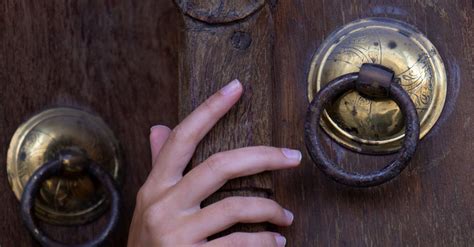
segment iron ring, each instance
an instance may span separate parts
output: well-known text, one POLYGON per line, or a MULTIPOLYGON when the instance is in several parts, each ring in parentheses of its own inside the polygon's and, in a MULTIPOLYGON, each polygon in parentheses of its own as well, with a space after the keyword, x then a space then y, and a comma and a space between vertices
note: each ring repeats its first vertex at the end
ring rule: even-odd
POLYGON ((84 243, 74 245, 57 242, 49 237, 38 227, 34 214, 34 202, 42 184, 45 180, 55 175, 59 175, 64 170, 64 166, 62 160, 54 160, 46 163, 36 170, 26 185, 21 200, 21 214, 23 222, 34 237, 42 246, 55 247, 64 247, 68 246, 81 247, 89 247, 100 246, 108 237, 118 223, 120 206, 120 197, 118 187, 113 179, 108 172, 104 170, 101 166, 90 160, 84 163, 83 167, 86 172, 98 180, 108 192, 110 197, 110 217, 103 231, 94 239, 84 243))
POLYGON ((358 90, 356 81, 359 79, 359 73, 351 73, 339 77, 333 80, 320 90, 310 104, 308 109, 304 126, 306 146, 314 163, 328 176, 339 183, 355 187, 368 187, 382 184, 398 176, 407 165, 409 161, 415 152, 419 140, 420 130, 420 125, 419 120, 415 106, 407 92, 398 83, 391 83, 387 89, 388 93, 387 97, 391 98, 399 107, 404 117, 405 127, 405 138, 396 158, 382 169, 367 174, 363 174, 352 172, 348 172, 337 165, 327 157, 320 139, 318 138, 317 131, 319 124, 321 115, 327 105, 342 94, 351 90, 358 90))

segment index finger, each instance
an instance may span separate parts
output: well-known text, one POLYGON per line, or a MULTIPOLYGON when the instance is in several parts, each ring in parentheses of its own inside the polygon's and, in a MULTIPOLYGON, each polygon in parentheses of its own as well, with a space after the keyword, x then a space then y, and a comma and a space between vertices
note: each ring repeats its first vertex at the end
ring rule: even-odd
POLYGON ((243 90, 242 84, 238 80, 234 80, 220 90, 209 98, 188 116, 177 126, 172 131, 168 139, 162 148, 154 166, 150 174, 151 180, 176 183, 182 178, 182 174, 186 166, 192 157, 197 145, 216 123, 220 118, 224 116, 239 99, 243 90))

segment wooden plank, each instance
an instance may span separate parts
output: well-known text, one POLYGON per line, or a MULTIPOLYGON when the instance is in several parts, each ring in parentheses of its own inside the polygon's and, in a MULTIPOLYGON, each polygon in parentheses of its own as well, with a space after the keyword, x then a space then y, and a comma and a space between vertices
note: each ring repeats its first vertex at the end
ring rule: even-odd
MULTIPOLYGON (((198 147, 191 164, 193 168, 214 153, 237 148, 256 145, 271 145, 272 139, 272 110, 271 106, 274 102, 272 96, 272 60, 273 24, 269 7, 265 7, 245 19, 221 25, 210 25, 192 18, 185 16, 185 25, 184 42, 180 55, 180 118, 182 119, 212 94, 231 80, 237 78, 243 83, 244 93, 241 99, 237 104, 214 128, 204 139, 198 147)), ((235 196, 239 195, 271 197, 273 193, 272 189, 273 185, 270 174, 265 173, 254 176, 232 180, 219 191, 203 203, 204 206, 228 196, 235 196)), ((254 231, 267 228, 264 224, 259 226, 245 227, 244 229, 254 231)))

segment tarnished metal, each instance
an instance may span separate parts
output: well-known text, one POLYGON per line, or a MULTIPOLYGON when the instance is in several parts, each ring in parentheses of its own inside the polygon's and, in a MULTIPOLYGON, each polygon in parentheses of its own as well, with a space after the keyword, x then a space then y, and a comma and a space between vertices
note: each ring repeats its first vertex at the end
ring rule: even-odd
POLYGON ((368 98, 388 98, 390 90, 391 85, 394 77, 394 72, 382 66, 375 64, 362 64, 356 83, 356 91, 362 95, 368 98))
MULTIPOLYGON (((308 78, 308 97, 310 102, 317 92, 332 80, 342 75, 360 71, 362 64, 367 63, 380 64, 391 69, 394 73, 396 82, 403 87, 415 104, 421 124, 421 133, 420 138, 424 137, 436 123, 444 107, 447 90, 447 81, 445 68, 442 60, 436 48, 424 35, 415 28, 405 23, 396 20, 384 18, 372 18, 355 21, 346 25, 329 36, 320 47, 313 60, 308 78)), ((402 114, 395 102, 389 99, 376 99, 364 97, 354 89, 334 99, 322 115, 321 124, 326 132, 339 143, 357 152, 373 154, 381 154, 395 152, 401 148, 404 134, 402 114)))
POLYGON ((34 172, 44 164, 61 158, 64 163, 65 170, 62 177, 52 177, 43 183, 35 205, 36 216, 43 221, 54 224, 65 225, 74 225, 86 223, 94 220, 103 214, 107 208, 106 201, 106 192, 89 175, 77 172, 82 168, 67 164, 79 164, 81 159, 88 157, 104 168, 119 184, 121 180, 122 158, 118 142, 111 131, 101 118, 77 109, 67 108, 54 108, 37 114, 20 126, 12 138, 8 152, 7 163, 8 176, 11 187, 18 199, 22 196, 25 185, 30 179, 34 172), (61 156, 62 150, 74 150, 82 151, 84 156, 74 156, 67 159, 61 156))
POLYGON ((120 204, 120 197, 117 185, 114 180, 106 170, 91 160, 84 156, 85 153, 75 148, 61 150, 58 159, 50 161, 39 167, 30 178, 24 189, 21 201, 21 216, 27 228, 34 237, 42 246, 53 247, 68 247, 66 246, 89 247, 98 246, 104 242, 118 223, 120 204), (99 181, 102 186, 106 191, 108 199, 106 204, 110 204, 109 220, 102 232, 93 239, 85 243, 70 245, 72 244, 61 243, 51 239, 40 229, 35 220, 35 214, 34 210, 35 204, 35 200, 39 194, 43 183, 48 179, 54 176, 65 176, 65 171, 69 176, 72 173, 82 173, 88 176, 92 176, 95 180, 99 181))
POLYGON ((367 174, 363 174, 345 171, 327 157, 318 136, 318 128, 324 109, 329 106, 332 101, 339 96, 352 90, 357 90, 357 84, 362 84, 365 92, 379 92, 381 84, 376 81, 381 78, 387 78, 387 72, 388 68, 384 68, 378 65, 368 64, 363 64, 363 80, 359 80, 361 74, 357 73, 352 73, 336 78, 323 87, 318 93, 312 101, 308 110, 305 123, 305 139, 308 150, 314 162, 324 173, 337 182, 351 186, 360 187, 366 187, 378 185, 386 182, 394 178, 404 169, 415 152, 420 133, 420 128, 419 121, 415 105, 408 94, 400 85, 395 82, 387 84, 383 87, 389 91, 388 97, 394 101, 399 107, 405 121, 405 131, 404 138, 401 149, 395 159, 389 164, 380 170, 367 174), (371 80, 374 83, 366 83, 371 80))

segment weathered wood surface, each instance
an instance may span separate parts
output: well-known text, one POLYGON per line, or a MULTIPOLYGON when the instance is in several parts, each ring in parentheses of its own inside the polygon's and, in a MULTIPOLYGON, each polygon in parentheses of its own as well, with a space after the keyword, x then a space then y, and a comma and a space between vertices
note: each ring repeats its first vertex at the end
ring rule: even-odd
MULTIPOLYGON (((304 155, 304 161, 301 169, 276 173, 274 177, 276 199, 296 213, 293 227, 280 229, 288 238, 288 246, 471 246, 474 241, 474 201, 472 167, 474 156, 472 117, 474 113, 474 102, 471 97, 474 90, 473 54, 474 50, 474 19, 473 2, 465 0, 434 0, 322 1, 306 0, 300 1, 280 0, 274 13, 276 33, 275 50, 275 83, 274 128, 280 130, 274 132, 275 145, 296 147, 305 150, 303 138, 303 123, 307 104, 307 75, 312 56, 324 39, 334 30, 351 21, 361 18, 378 16, 396 18, 415 25, 435 44, 446 64, 449 79, 447 103, 440 121, 431 133, 421 142, 414 158, 398 179, 380 187, 369 189, 353 189, 336 184, 324 176, 311 162, 308 154, 304 155)), ((345 164, 347 169, 367 170, 382 166, 389 158, 364 156, 352 153, 335 144, 323 134, 333 159, 345 164)))
MULTIPOLYGON (((207 98, 233 79, 238 78, 244 86, 244 93, 241 99, 233 109, 215 126, 198 147, 191 164, 192 168, 215 153, 247 146, 266 145, 272 145, 272 106, 273 102, 272 93, 273 75, 272 71, 273 31, 273 23, 269 6, 265 6, 244 20, 240 19, 234 23, 228 23, 224 25, 211 25, 191 17, 184 15, 185 28, 180 58, 180 118, 184 118, 207 98)), ((254 176, 236 179, 229 182, 218 192, 205 201, 203 205, 209 204, 225 197, 240 195, 269 197, 273 196, 271 176, 268 172, 254 176)), ((265 229, 266 225, 258 225, 238 228, 253 231, 265 229)), ((244 4, 233 8, 247 9, 246 1, 237 1, 244 4)), ((214 7, 210 6, 209 12, 213 11, 214 7)))
POLYGON ((251 15, 265 5, 265 0, 210 0, 206 1, 198 0, 175 0, 177 4, 184 14, 189 16, 197 20, 212 24, 221 24, 239 21, 251 15))
MULTIPOLYGON (((173 125, 177 123, 177 55, 176 50, 179 12, 170 0, 69 1, 55 0, 47 1, 3 0, 0 5, 0 160, 3 165, 0 171, 0 247, 36 246, 20 219, 19 203, 9 187, 4 163, 10 139, 18 126, 35 113, 54 106, 73 106, 96 113, 104 119, 116 134, 122 146, 126 159, 123 192, 123 208, 120 225, 107 246, 125 246, 137 191, 146 178, 151 166, 148 138, 150 126, 157 123, 173 125)), ((100 223, 84 226, 67 228, 47 227, 53 238, 70 242, 78 242, 88 240, 101 230, 104 220, 100 223)))
MULTIPOLYGON (((474 4, 468 0, 346 0, 340 1, 308 0, 272 0, 239 21, 211 19, 193 23, 185 22, 171 0, 57 1, 4 0, 0 4, 0 160, 5 161, 9 141, 16 128, 31 115, 51 106, 74 106, 99 113, 112 128, 122 143, 127 162, 124 189, 124 210, 120 227, 110 240, 109 246, 125 246, 136 193, 149 172, 148 127, 156 123, 175 125, 178 120, 178 105, 185 104, 180 113, 181 118, 227 81, 238 77, 245 84, 246 93, 243 99, 203 142, 193 164, 216 152, 245 145, 268 144, 305 149, 303 139, 303 121, 306 108, 306 78, 312 55, 331 31, 355 19, 376 16, 393 17, 415 25, 436 45, 445 61, 449 76, 448 101, 440 122, 421 143, 414 159, 398 180, 378 188, 358 190, 338 185, 323 176, 305 154, 302 168, 274 173, 273 178, 267 176, 234 181, 211 200, 237 193, 252 195, 271 196, 272 190, 277 200, 296 213, 293 227, 278 229, 288 237, 288 246, 470 246, 474 239, 474 205, 472 166, 474 152, 472 120, 474 105, 471 94, 474 90, 474 4), (200 55, 191 47, 180 51, 181 56, 195 54, 182 61, 179 69, 182 86, 186 79, 194 79, 178 98, 178 44, 187 44, 206 49, 200 55), (209 45, 198 43, 208 33, 212 34, 209 45), (180 37, 179 29, 191 24, 198 29, 185 30, 180 37), (245 55, 251 52, 260 55, 249 61, 245 55), (237 65, 219 67, 209 61, 237 65), (207 73, 194 70, 205 64, 207 73), (260 188, 248 192, 235 188, 260 188), (184 39, 185 32, 195 32, 188 39, 184 39), (252 40, 250 46, 246 35, 248 31, 252 40), (204 63, 194 65, 190 59, 204 63), (259 129, 255 126, 266 126, 270 128, 259 129), (228 133, 220 137, 216 133, 228 133), (251 62, 247 68, 244 61, 251 62), (257 104, 270 104, 264 107, 257 104)), ((2 247, 34 245, 20 221, 18 203, 9 188, 5 169, 0 170, 0 243, 2 247)), ((390 157, 361 156, 344 150, 322 134, 334 158, 350 169, 367 170, 383 165, 390 157)), ((88 239, 100 230, 100 224, 68 229, 47 228, 55 238, 72 242, 88 239)), ((226 12, 215 12, 217 16, 225 16, 226 12)))

